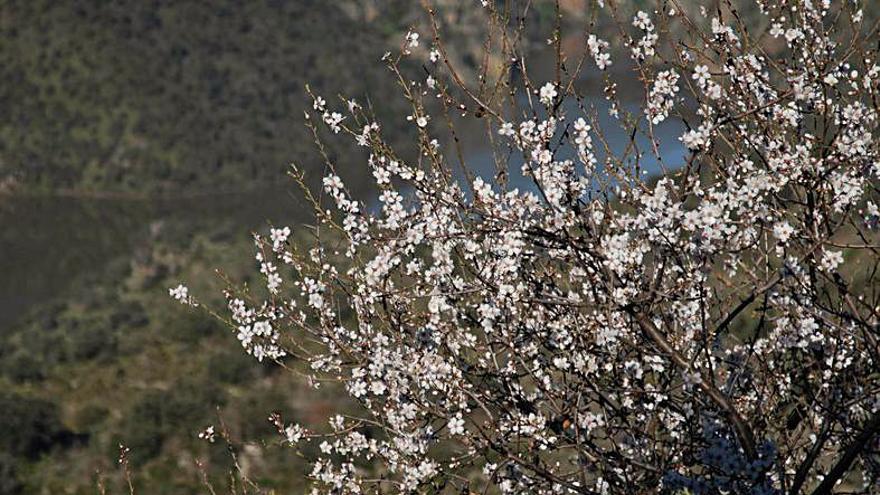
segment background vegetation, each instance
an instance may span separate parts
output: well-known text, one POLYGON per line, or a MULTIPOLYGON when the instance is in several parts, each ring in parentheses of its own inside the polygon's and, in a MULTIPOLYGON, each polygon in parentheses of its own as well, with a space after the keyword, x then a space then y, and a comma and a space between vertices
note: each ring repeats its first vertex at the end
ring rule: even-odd
MULTIPOLYGON (((385 75, 375 69, 387 37, 406 21, 406 15, 372 15, 367 24, 368 2, 327 2, 318 0, 247 2, 240 0, 201 2, 175 2, 126 0, 110 2, 88 1, 11 0, 0 3, 0 105, 6 116, 0 124, 0 175, 32 189, 56 190, 149 192, 239 190, 243 187, 276 182, 288 163, 310 149, 311 140, 300 122, 306 103, 303 87, 307 81, 327 95, 379 96, 385 75)), ((387 2, 386 9, 407 3, 387 2)))
POLYGON ((202 459, 206 475, 221 493, 229 491, 233 454, 243 472, 265 487, 293 494, 302 490, 304 463, 276 445, 267 415, 274 410, 303 422, 325 421, 328 399, 311 392, 304 400, 304 384, 270 366, 261 365, 241 351, 233 333, 209 317, 184 310, 168 298, 167 289, 181 280, 206 281, 200 293, 221 295, 213 269, 222 266, 239 280, 247 280, 252 261, 248 229, 264 229, 268 221, 303 220, 284 178, 287 164, 295 160, 308 170, 315 165, 312 140, 303 122, 306 82, 329 98, 345 93, 365 103, 382 98, 380 117, 398 113, 403 104, 384 95, 391 80, 377 62, 389 43, 395 43, 414 12, 412 2, 241 1, 189 2, 8 0, 0 3, 0 152, 0 344, 0 493, 95 493, 101 483, 109 493, 128 493, 116 464, 121 442, 129 448, 135 486, 142 493, 203 493, 202 475, 194 460, 202 459), (196 438, 198 431, 221 420, 241 444, 235 453, 196 438), (256 193, 221 195, 217 192, 246 190, 256 193))

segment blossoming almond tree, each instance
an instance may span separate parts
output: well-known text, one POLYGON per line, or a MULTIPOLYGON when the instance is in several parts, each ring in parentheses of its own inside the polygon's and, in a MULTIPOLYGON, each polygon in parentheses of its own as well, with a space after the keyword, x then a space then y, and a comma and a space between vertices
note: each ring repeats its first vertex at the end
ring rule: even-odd
MULTIPOLYGON (((880 308, 878 214, 878 25, 868 25, 859 0, 720 1, 712 12, 684 0, 657 1, 653 10, 631 12, 614 0, 596 1, 590 27, 603 19, 618 27, 614 42, 586 29, 581 53, 563 52, 560 6, 548 47, 557 55, 553 81, 531 80, 523 34, 531 2, 473 2, 487 17, 486 54, 474 81, 460 75, 444 41, 442 19, 428 3, 425 27, 408 32, 398 54, 383 57, 413 109, 409 119, 421 153, 406 160, 387 145, 380 124, 357 101, 330 103, 316 94, 307 123, 317 136, 348 135, 371 153, 366 164, 330 161, 321 192, 302 189, 317 211, 314 247, 292 242, 289 227, 255 237, 266 292, 229 288, 229 319, 244 349, 259 360, 272 360, 319 383, 337 381, 361 409, 332 417, 327 430, 315 431, 271 418, 292 449, 308 441, 320 446, 310 476, 321 493, 702 493, 771 494, 880 493, 880 308), (494 151, 495 173, 479 177, 455 147, 460 126, 469 119, 483 127, 494 151), (335 168, 369 166, 379 192, 376 207, 351 197, 335 168), (681 166, 662 154, 656 127, 665 121, 683 122, 681 166), (616 88, 627 79, 637 81, 643 92, 640 114, 626 113, 616 88), (598 108, 582 95, 576 82, 599 73, 609 105, 598 108), (659 163, 666 173, 655 182, 643 174, 647 162, 659 163), (620 126, 603 130, 597 112, 609 110, 620 126), (629 136, 628 146, 616 150, 607 137, 616 132, 629 136), (529 187, 512 187, 514 173, 529 179, 529 187), (743 11, 761 13, 745 23, 743 11)), ((182 286, 171 293, 186 304, 197 304, 182 286)))

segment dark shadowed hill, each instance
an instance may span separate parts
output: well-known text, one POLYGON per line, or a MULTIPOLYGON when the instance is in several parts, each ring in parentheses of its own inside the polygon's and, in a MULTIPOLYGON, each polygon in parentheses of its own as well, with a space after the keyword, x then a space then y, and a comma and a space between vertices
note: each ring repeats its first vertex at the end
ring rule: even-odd
POLYGON ((193 1, 88 1, 10 0, 0 6, 0 107, 5 115, 0 126, 0 178, 12 179, 28 188, 155 192, 237 189, 278 180, 288 163, 312 149, 301 114, 308 102, 303 86, 306 81, 329 98, 340 93, 374 98, 390 80, 378 62, 386 44, 386 35, 397 31, 384 16, 368 17, 343 2, 316 0, 246 2, 241 0, 193 1))

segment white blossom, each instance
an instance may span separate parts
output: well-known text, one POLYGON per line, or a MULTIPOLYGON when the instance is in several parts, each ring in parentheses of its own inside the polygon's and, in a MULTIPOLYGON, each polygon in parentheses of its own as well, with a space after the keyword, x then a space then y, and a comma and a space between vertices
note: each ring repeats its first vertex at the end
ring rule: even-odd
POLYGON ((554 101, 558 94, 555 83, 547 83, 540 88, 540 99, 543 104, 547 106, 552 105, 554 101))

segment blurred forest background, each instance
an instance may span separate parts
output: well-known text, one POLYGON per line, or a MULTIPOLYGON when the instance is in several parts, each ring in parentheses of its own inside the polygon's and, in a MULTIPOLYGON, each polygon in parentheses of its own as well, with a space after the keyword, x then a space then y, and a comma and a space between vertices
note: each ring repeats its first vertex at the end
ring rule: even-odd
POLYGON ((306 82, 326 97, 347 93, 363 101, 380 97, 379 116, 405 115, 404 101, 386 96, 394 82, 378 62, 383 53, 399 43, 409 23, 422 14, 417 2, 393 1, 93 1, 9 0, 0 5, 0 190, 0 493, 96 493, 99 479, 111 494, 125 492, 116 462, 121 442, 127 446, 139 493, 203 493, 195 458, 203 459, 209 477, 221 487, 228 486, 231 458, 223 446, 198 440, 196 433, 222 416, 232 436, 242 441, 238 461, 253 481, 287 493, 302 491, 305 465, 276 443, 267 415, 274 411, 304 422, 325 421, 330 398, 304 392, 304 386, 274 367, 257 363, 242 351, 233 333, 206 315, 188 311, 169 299, 166 289, 180 281, 201 281, 192 289, 202 296, 219 296, 222 285, 212 271, 222 266, 236 280, 247 281, 253 261, 248 233, 274 224, 309 221, 285 171, 292 160, 320 175, 302 113, 310 104, 304 89, 306 82))
MULTIPOLYGON (((222 304, 217 268, 241 283, 256 275, 249 232, 310 222, 306 206, 285 171, 294 160, 317 182, 322 170, 302 113, 312 104, 305 91, 306 84, 329 100, 340 93, 371 105, 386 134, 404 150, 411 131, 404 118, 410 110, 380 58, 399 47, 409 26, 419 26, 424 41, 430 37, 419 0, 219 0, 205 1, 115 0, 0 0, 0 225, 0 494, 96 493, 100 483, 111 493, 128 493, 116 462, 120 443, 128 447, 137 492, 155 494, 203 493, 197 458, 221 493, 229 492, 232 457, 224 445, 197 439, 198 431, 222 420, 237 443, 233 452, 243 473, 262 487, 282 493, 302 493, 307 464, 281 445, 267 415, 273 412, 305 425, 325 423, 335 404, 333 391, 316 392, 275 366, 257 363, 242 351, 233 332, 211 318, 178 305, 168 297, 167 288, 187 281, 192 292, 216 306, 222 304)), ((478 0, 434 0, 447 31, 450 55, 466 75, 479 65, 484 22, 478 0)), ((564 0, 560 3, 574 36, 571 46, 578 51, 586 28, 612 38, 609 26, 590 26, 586 13, 595 0, 564 0)), ((544 48, 555 18, 553 0, 532 1, 527 42, 544 48)), ((340 173, 347 183, 368 183, 364 152, 332 141, 331 156, 342 156, 340 173)), ((477 132, 464 144, 468 157, 486 159, 477 132)), ((651 8, 648 0, 631 0, 626 8, 651 8)), ((414 61, 413 78, 425 75, 414 61)))

